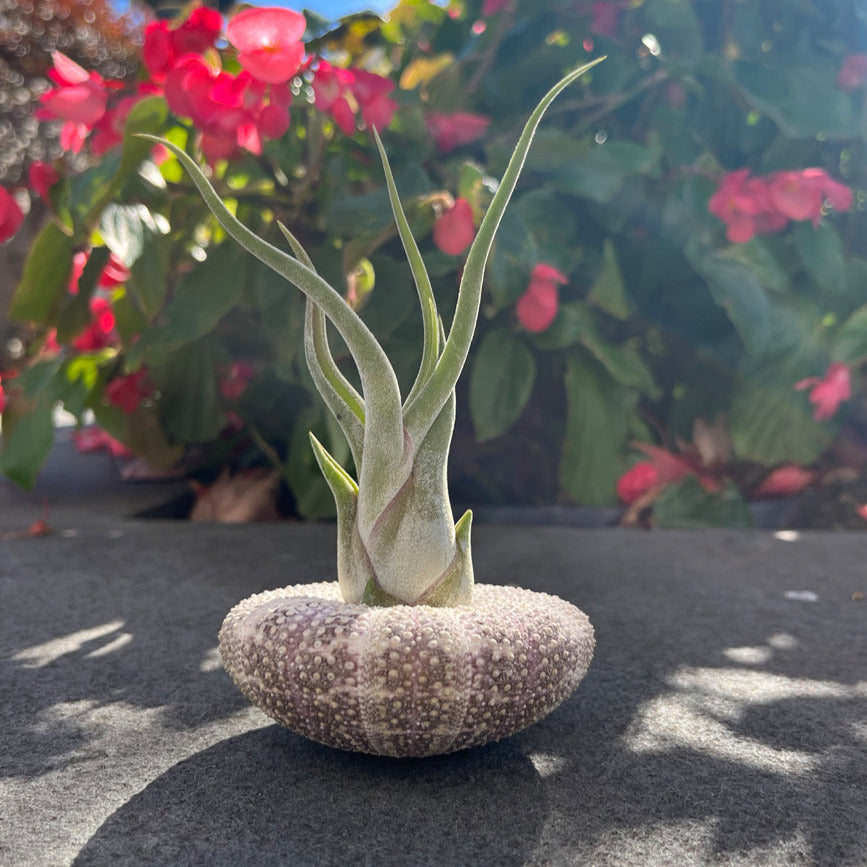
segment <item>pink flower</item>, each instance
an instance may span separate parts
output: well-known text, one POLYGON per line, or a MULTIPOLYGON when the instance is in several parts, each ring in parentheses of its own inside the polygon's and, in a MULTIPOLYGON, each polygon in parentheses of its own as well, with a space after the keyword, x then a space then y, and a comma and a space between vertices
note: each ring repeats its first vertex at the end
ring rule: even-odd
POLYGON ((652 462, 640 462, 621 475, 616 484, 616 489, 619 499, 626 505, 630 505, 659 484, 659 472, 652 462))
POLYGON ((7 396, 3 388, 2 383, 2 376, 0 376, 0 415, 5 411, 7 404, 7 396))
POLYGON ((439 150, 443 152, 448 152, 478 139, 486 132, 490 124, 490 119, 481 115, 461 112, 447 114, 436 112, 428 112, 425 118, 425 123, 439 150))
POLYGON ((44 201, 49 202, 50 196, 50 189, 59 181, 60 177, 55 168, 49 163, 42 161, 36 161, 30 165, 28 173, 28 180, 30 188, 36 192, 44 201))
POLYGON ((79 281, 82 275, 89 256, 89 251, 80 251, 74 254, 70 273, 67 284, 67 289, 70 294, 77 295, 79 291, 79 281))
POLYGON ((380 130, 388 127, 397 108, 397 103, 387 95, 395 88, 394 82, 389 79, 362 69, 354 69, 353 74, 354 80, 350 87, 355 98, 358 103, 363 121, 369 127, 375 127, 380 130))
POLYGON ((125 446, 102 429, 96 426, 92 426, 73 432, 73 440, 78 451, 82 453, 91 453, 101 451, 107 451, 116 457, 129 458, 134 454, 125 446))
POLYGON ((844 60, 837 77, 837 85, 841 90, 850 91, 864 88, 867 83, 867 54, 859 53, 847 56, 844 60))
POLYGON ((116 286, 121 285, 128 281, 131 275, 129 271, 120 259, 117 258, 114 253, 111 253, 107 262, 99 279, 99 286, 105 288, 112 288, 116 286))
POLYGON ((175 54, 179 57, 188 53, 201 54, 214 46, 217 38, 222 30, 223 22, 222 16, 218 10, 204 6, 199 6, 192 11, 185 21, 172 31, 172 46, 175 54))
POLYGON ((148 23, 145 28, 142 50, 142 59, 145 67, 152 79, 162 80, 174 65, 175 55, 169 22, 165 20, 156 20, 148 23))
POLYGON ((522 326, 528 331, 535 333, 543 332, 552 324, 557 315, 559 307, 558 284, 568 284, 568 278, 552 266, 540 263, 534 267, 528 287, 518 300, 516 306, 517 317, 522 326))
POLYGON ((17 233, 24 219, 24 215, 14 196, 4 187, 0 186, 0 243, 7 241, 17 233))
POLYGON ((861 504, 856 507, 856 512, 863 520, 867 521, 867 504, 861 504))
POLYGON ((439 249, 448 254, 454 256, 461 255, 472 242, 475 236, 475 229, 472 208, 469 202, 463 198, 458 198, 454 203, 453 207, 439 216, 434 226, 433 233, 433 241, 439 249))
POLYGON ((87 135, 89 131, 89 127, 83 124, 68 121, 62 125, 59 141, 62 149, 75 154, 80 153, 84 145, 87 135))
POLYGON ((234 403, 241 397, 255 373, 255 368, 248 361, 238 361, 229 365, 225 375, 220 382, 220 394, 227 402, 234 403))
POLYGON ((847 186, 831 178, 823 168, 809 168, 798 171, 779 172, 772 176, 769 183, 769 191, 772 202, 779 212, 793 220, 811 220, 817 226, 822 214, 822 209, 826 201, 836 210, 850 210, 852 203, 852 192, 847 186))
POLYGON ((767 185, 760 178, 749 178, 749 169, 742 169, 728 174, 723 178, 717 190, 709 201, 708 208, 710 212, 725 222, 727 226, 727 239, 733 243, 743 243, 750 240, 755 234, 781 228, 787 223, 784 216, 780 225, 780 216, 771 203, 767 185))
POLYGON ((292 78, 300 68, 304 53, 304 47, 301 41, 306 27, 306 21, 303 15, 290 9, 268 7, 246 9, 232 17, 227 26, 226 33, 229 40, 238 50, 238 62, 256 78, 266 83, 283 83, 292 78))
POLYGON ((44 106, 36 115, 41 119, 61 119, 66 121, 91 127, 103 116, 107 104, 108 92, 102 78, 96 73, 88 72, 61 52, 55 50, 52 54, 54 68, 48 74, 58 86, 42 95, 40 99, 44 106))
POLYGON ((153 393, 154 389, 151 383, 147 381, 147 370, 143 368, 132 374, 114 378, 105 388, 105 397, 109 403, 120 408, 125 414, 132 414, 142 401, 153 393))
POLYGON ((814 482, 816 477, 815 473, 797 464, 789 463, 776 468, 769 473, 754 492, 754 496, 761 497, 786 496, 798 493, 814 482))
POLYGON ((813 416, 815 420, 827 420, 834 416, 838 409, 840 404, 851 397, 851 382, 849 366, 840 362, 831 363, 822 378, 810 377, 795 383, 795 390, 801 390, 810 389, 809 401, 814 405, 813 416))
POLYGON ((289 129, 290 123, 290 116, 288 111, 283 106, 272 103, 263 108, 258 117, 257 123, 259 132, 262 138, 269 139, 275 139, 279 138, 289 129))
POLYGON ((142 58, 149 75, 156 81, 163 81, 180 58, 187 54, 200 54, 213 47, 222 28, 222 16, 217 10, 206 7, 197 7, 191 13, 188 18, 177 27, 173 29, 166 20, 151 21, 145 28, 142 58))

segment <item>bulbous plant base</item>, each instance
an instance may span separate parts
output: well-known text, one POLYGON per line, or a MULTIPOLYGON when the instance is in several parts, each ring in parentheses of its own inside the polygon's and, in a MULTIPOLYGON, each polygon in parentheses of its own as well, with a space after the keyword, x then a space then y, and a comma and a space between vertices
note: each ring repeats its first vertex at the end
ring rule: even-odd
POLYGON ((536 722, 560 704, 576 689, 591 662, 595 635, 586 614, 558 597, 513 587, 475 585, 472 604, 449 608, 422 606, 376 607, 343 603, 337 582, 293 586, 254 595, 232 608, 219 631, 220 650, 225 667, 247 698, 279 723, 308 738, 339 749, 400 757, 442 754, 504 738, 536 722))

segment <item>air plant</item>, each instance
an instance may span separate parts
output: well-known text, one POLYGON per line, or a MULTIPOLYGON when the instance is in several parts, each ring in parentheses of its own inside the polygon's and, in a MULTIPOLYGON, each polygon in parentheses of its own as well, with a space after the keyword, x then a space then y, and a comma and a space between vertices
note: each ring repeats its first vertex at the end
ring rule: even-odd
POLYGON ((471 511, 454 523, 447 488, 446 469, 455 416, 455 387, 468 355, 479 312, 485 267, 497 230, 544 112, 559 93, 593 66, 598 60, 571 72, 549 90, 529 117, 467 257, 451 328, 447 333, 438 315, 431 283, 404 213, 381 139, 373 130, 399 235, 409 261, 423 315, 423 349, 418 375, 403 399, 395 373, 379 342, 338 291, 317 274, 308 255, 286 226, 278 223, 293 256, 260 238, 231 215, 194 160, 171 142, 162 141, 184 165, 218 222, 239 244, 306 294, 305 352, 314 383, 347 439, 357 473, 355 480, 311 433, 312 448, 337 505, 337 584, 300 585, 253 596, 232 609, 220 632, 221 651, 228 671, 249 698, 277 720, 304 735, 341 748, 394 755, 422 755, 445 752, 504 737, 544 716, 577 687, 592 657, 593 630, 583 612, 555 597, 514 588, 475 585, 470 547, 471 511), (358 368, 361 394, 340 371, 329 348, 326 319, 336 327, 358 368))

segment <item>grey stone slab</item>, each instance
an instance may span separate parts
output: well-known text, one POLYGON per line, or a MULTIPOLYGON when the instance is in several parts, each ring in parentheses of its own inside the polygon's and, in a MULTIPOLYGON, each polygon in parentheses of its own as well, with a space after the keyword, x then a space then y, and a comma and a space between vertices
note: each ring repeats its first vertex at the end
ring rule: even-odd
POLYGON ((762 532, 653 532, 483 525, 473 534, 477 579, 554 592, 584 608, 597 628, 597 656, 580 690, 545 721, 501 743, 429 760, 397 760, 346 754, 302 740, 247 706, 218 664, 215 636, 224 613, 240 598, 269 587, 332 576, 334 527, 286 523, 231 527, 122 519, 68 505, 55 514, 67 533, 0 544, 0 694, 4 721, 0 762, 0 864, 7 865, 522 865, 867 865, 867 603, 852 598, 867 589, 865 536, 815 533, 785 541, 762 532))

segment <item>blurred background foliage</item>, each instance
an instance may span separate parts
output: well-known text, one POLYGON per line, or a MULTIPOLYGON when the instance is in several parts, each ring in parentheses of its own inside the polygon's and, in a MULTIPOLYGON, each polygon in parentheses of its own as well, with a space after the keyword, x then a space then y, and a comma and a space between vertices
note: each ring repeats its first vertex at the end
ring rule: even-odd
MULTIPOLYGON (((332 114, 313 103, 320 61, 389 78, 397 108, 383 136, 447 324, 454 304, 463 257, 445 252, 434 231, 460 198, 468 203, 477 226, 527 113, 562 72, 603 53, 609 58, 555 104, 538 135, 490 261, 476 343, 458 393, 458 420, 450 472, 454 499, 469 503, 614 505, 627 503, 626 521, 671 526, 749 523, 748 498, 859 484, 867 457, 867 407, 860 368, 867 356, 867 268, 865 126, 867 6, 862 0, 507 0, 503 2, 403 0, 385 16, 362 13, 334 22, 309 12, 305 44, 314 64, 294 80, 290 128, 254 153, 241 150, 214 162, 214 180, 242 220, 277 244, 276 218, 288 224, 306 246, 320 272, 352 302, 381 340, 407 389, 419 361, 421 322, 408 268, 393 226, 369 130, 342 130, 332 114), (729 173, 746 168, 757 179, 814 168, 853 192, 849 207, 827 207, 734 242, 708 204, 729 173), (801 381, 822 379, 832 364, 845 365, 847 388, 830 417, 821 417, 801 381), (553 320, 530 320, 521 310, 539 264, 554 268, 565 277, 546 294, 553 320), (639 462, 653 469, 633 491, 621 482, 639 462)), ((173 159, 156 161, 128 135, 134 128, 166 135, 198 155, 195 125, 169 111, 158 91, 132 109, 123 143, 99 158, 60 156, 47 226, 36 240, 11 310, 27 331, 17 378, 4 380, 9 397, 0 467, 17 482, 31 484, 50 444, 51 411, 59 403, 81 420, 89 411, 109 435, 158 466, 177 465, 206 486, 228 468, 235 473, 266 465, 279 471, 284 511, 324 518, 334 507, 306 443, 310 428, 339 459, 348 453, 316 397, 303 359, 303 297, 225 239, 173 159), (99 290, 96 264, 75 296, 66 289, 75 251, 112 252, 130 274, 119 286, 99 290), (92 323, 94 291, 111 305, 115 331, 103 347, 79 349, 74 343, 92 323), (133 403, 119 404, 116 385, 145 370, 148 385, 133 403)), ((50 49, 59 48, 87 69, 127 83, 148 79, 139 61, 141 18, 111 14, 99 0, 24 4, 1 0, 2 179, 15 186, 29 161, 57 159, 56 128, 32 120, 50 49)), ((232 47, 217 43, 225 70, 239 71, 232 47)), ((859 497, 848 508, 857 524, 859 497)))

